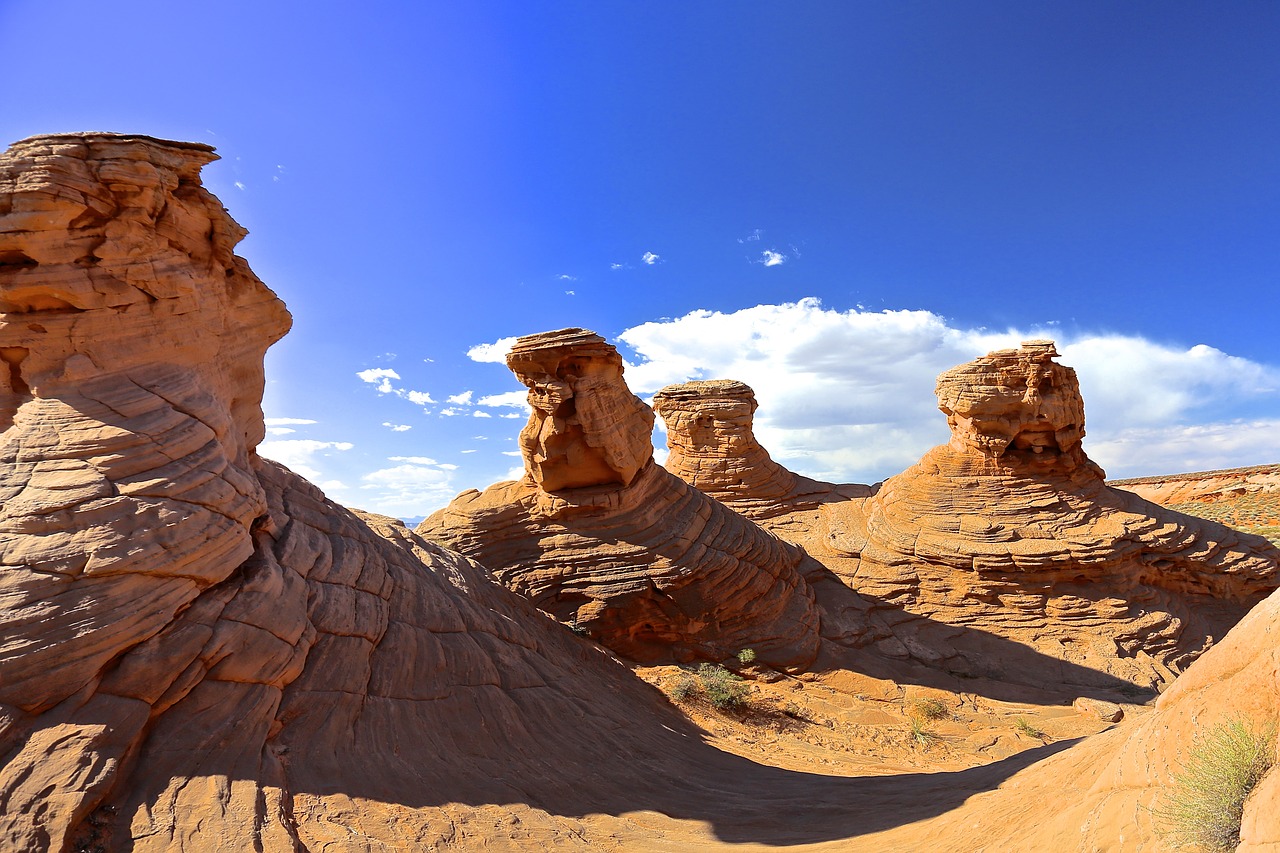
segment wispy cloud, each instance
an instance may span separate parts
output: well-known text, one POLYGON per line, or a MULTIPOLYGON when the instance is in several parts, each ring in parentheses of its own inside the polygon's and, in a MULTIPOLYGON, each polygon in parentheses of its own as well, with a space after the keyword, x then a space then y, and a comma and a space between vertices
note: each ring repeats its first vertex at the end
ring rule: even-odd
POLYGON ((269 417, 264 419, 266 425, 271 426, 304 425, 314 425, 318 421, 311 419, 280 417, 269 417))
POLYGON ((642 262, 647 265, 653 265, 660 260, 660 256, 650 251, 646 251, 641 258, 642 262))
POLYGON ((577 277, 572 275, 564 274, 560 274, 556 276, 556 280, 565 281, 576 281, 577 277))
POLYGON ((756 242, 760 240, 762 236, 762 230, 757 228, 753 230, 753 232, 744 238, 738 238, 737 243, 744 244, 748 242, 756 242))
POLYGON ((1133 336, 1071 333, 1050 327, 997 331, 952 326, 941 316, 925 311, 838 311, 824 308, 816 298, 780 305, 761 305, 729 313, 696 311, 679 318, 636 326, 618 336, 640 356, 639 365, 627 367, 627 382, 636 393, 652 393, 667 384, 698 378, 734 378, 753 386, 760 404, 755 432, 774 457, 802 473, 828 480, 868 482, 902 471, 930 447, 947 439, 946 421, 936 408, 934 381, 940 372, 990 351, 1037 337, 1057 338, 1062 362, 1077 369, 1087 409, 1086 451, 1115 478, 1259 463, 1280 459, 1280 431, 1267 432, 1264 425, 1280 418, 1280 368, 1243 359, 1203 345, 1177 347, 1133 336), (1246 434, 1249 440, 1227 438, 1246 434))
POLYGON ((267 427, 266 432, 271 435, 286 435, 296 433, 295 429, 288 427, 267 427))
POLYGON ((412 425, 394 424, 390 422, 383 422, 382 426, 386 427, 395 432, 404 432, 412 429, 412 425))
POLYGON ((615 271, 621 270, 625 268, 625 264, 621 263, 610 263, 610 270, 615 271))

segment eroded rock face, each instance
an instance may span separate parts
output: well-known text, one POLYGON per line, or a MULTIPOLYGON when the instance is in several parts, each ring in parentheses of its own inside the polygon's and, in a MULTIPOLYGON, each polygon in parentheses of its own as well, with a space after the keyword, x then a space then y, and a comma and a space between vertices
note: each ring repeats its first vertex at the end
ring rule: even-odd
POLYGON ((599 336, 578 328, 520 337, 508 357, 508 365, 530 389, 531 419, 520 435, 527 473, 523 480, 465 493, 419 526, 418 533, 481 561, 505 584, 564 621, 574 623, 614 650, 638 660, 722 659, 752 647, 763 660, 781 666, 799 667, 811 662, 818 648, 818 619, 811 591, 802 574, 803 552, 767 533, 652 462, 652 412, 626 388, 619 354, 599 336))
POLYGON ((869 487, 851 486, 839 487, 797 475, 774 461, 756 439, 753 430, 753 416, 758 406, 752 388, 737 380, 705 380, 666 386, 654 396, 654 408, 666 425, 669 454, 664 467, 701 491, 754 520, 816 507, 827 501, 870 494, 869 487))
MULTIPOLYGON (((199 183, 199 168, 213 157, 210 148, 138 137, 88 134, 27 139, 0 157, 0 350, 5 356, 0 495, 0 847, 7 851, 100 850, 166 851, 423 849, 495 843, 528 850, 583 843, 582 815, 654 808, 697 816, 721 809, 726 795, 747 806, 771 783, 750 776, 753 765, 701 747, 698 733, 626 669, 498 584, 479 565, 415 536, 396 521, 345 511, 295 474, 254 454, 261 435, 262 354, 290 322, 281 304, 231 251, 242 232, 199 183), (645 773, 610 773, 619 755, 648 756, 645 773)), ((774 542, 783 563, 795 550, 774 542)), ((732 591, 737 575, 716 575, 732 591)))
POLYGON ((1101 470, 1087 458, 1079 442, 1084 433, 1083 406, 1074 372, 1053 362, 1052 343, 1034 340, 1018 350, 1000 351, 943 373, 938 382, 939 403, 953 430, 951 443, 929 451, 917 465, 886 481, 872 498, 824 506, 821 520, 797 541, 870 600, 927 617, 937 624, 926 643, 941 667, 962 673, 1012 677, 1009 664, 965 649, 959 634, 980 631, 1012 639, 1081 668, 1148 686, 1167 682, 1276 586, 1280 553, 1267 541, 1209 522, 1165 510, 1132 494, 1107 487, 1101 470))

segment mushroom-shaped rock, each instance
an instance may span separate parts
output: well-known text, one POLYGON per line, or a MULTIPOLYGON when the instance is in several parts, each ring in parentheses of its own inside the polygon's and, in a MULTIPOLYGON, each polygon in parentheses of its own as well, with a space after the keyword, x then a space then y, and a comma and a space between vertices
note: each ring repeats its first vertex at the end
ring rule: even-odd
POLYGON ((422 523, 417 532, 480 561, 503 582, 561 620, 574 624, 614 650, 636 660, 719 660, 751 647, 763 662, 789 667, 805 667, 817 655, 819 622, 813 594, 802 572, 807 555, 697 490, 652 461, 652 411, 627 388, 617 351, 601 337, 583 329, 567 329, 518 338, 506 362, 529 389, 530 419, 519 437, 527 471, 524 479, 466 493, 422 523))
POLYGON ((695 487, 750 518, 760 520, 792 512, 812 509, 825 502, 870 494, 869 486, 837 486, 803 477, 775 462, 755 438, 752 419, 758 406, 752 388, 737 380, 702 380, 667 386, 654 395, 654 409, 665 423, 670 454, 663 466, 695 487))
MULTIPOLYGON (((1276 586, 1280 552, 1264 539, 1173 512, 1106 485, 1102 471, 1083 451, 1084 408, 1075 371, 1056 363, 1053 342, 1033 340, 1016 349, 998 351, 943 373, 938 382, 938 399, 953 432, 950 443, 930 450, 919 463, 887 481, 868 499, 823 506, 823 528, 800 542, 865 596, 926 616, 938 623, 1004 636, 1087 669, 1146 685, 1167 682, 1276 586)), ((976 652, 959 665, 978 675, 1009 667, 976 652)))

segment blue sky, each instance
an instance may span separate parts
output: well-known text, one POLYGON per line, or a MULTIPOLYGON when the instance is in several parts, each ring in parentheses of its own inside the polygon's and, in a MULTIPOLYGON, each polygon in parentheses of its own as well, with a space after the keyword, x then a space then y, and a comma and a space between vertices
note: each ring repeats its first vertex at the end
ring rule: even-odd
POLYGON ((1134 2, 398 2, 238 2, 205 3, 0 0, 0 44, 8 69, 0 120, 4 143, 37 133, 100 129, 210 142, 224 159, 205 169, 206 183, 251 233, 239 250, 295 314, 295 330, 269 354, 266 411, 275 432, 264 451, 288 462, 342 502, 412 518, 508 474, 524 409, 509 395, 520 387, 483 345, 530 332, 581 324, 622 343, 633 388, 646 397, 667 381, 730 375, 757 387, 759 435, 789 467, 829 479, 871 481, 896 473, 946 435, 931 389, 939 370, 1030 334, 1055 336, 1081 377, 1089 419, 1086 448, 1114 477, 1280 461, 1280 359, 1273 350, 1280 252, 1280 3, 1134 2))

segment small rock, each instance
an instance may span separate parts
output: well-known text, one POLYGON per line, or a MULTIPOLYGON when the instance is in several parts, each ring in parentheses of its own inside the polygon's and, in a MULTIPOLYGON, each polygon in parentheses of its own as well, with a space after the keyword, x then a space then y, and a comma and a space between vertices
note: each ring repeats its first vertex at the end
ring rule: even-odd
POLYGON ((1079 697, 1073 703, 1073 707, 1082 714, 1095 717, 1105 722, 1119 722, 1124 716, 1123 710, 1118 704, 1085 697, 1079 697))

